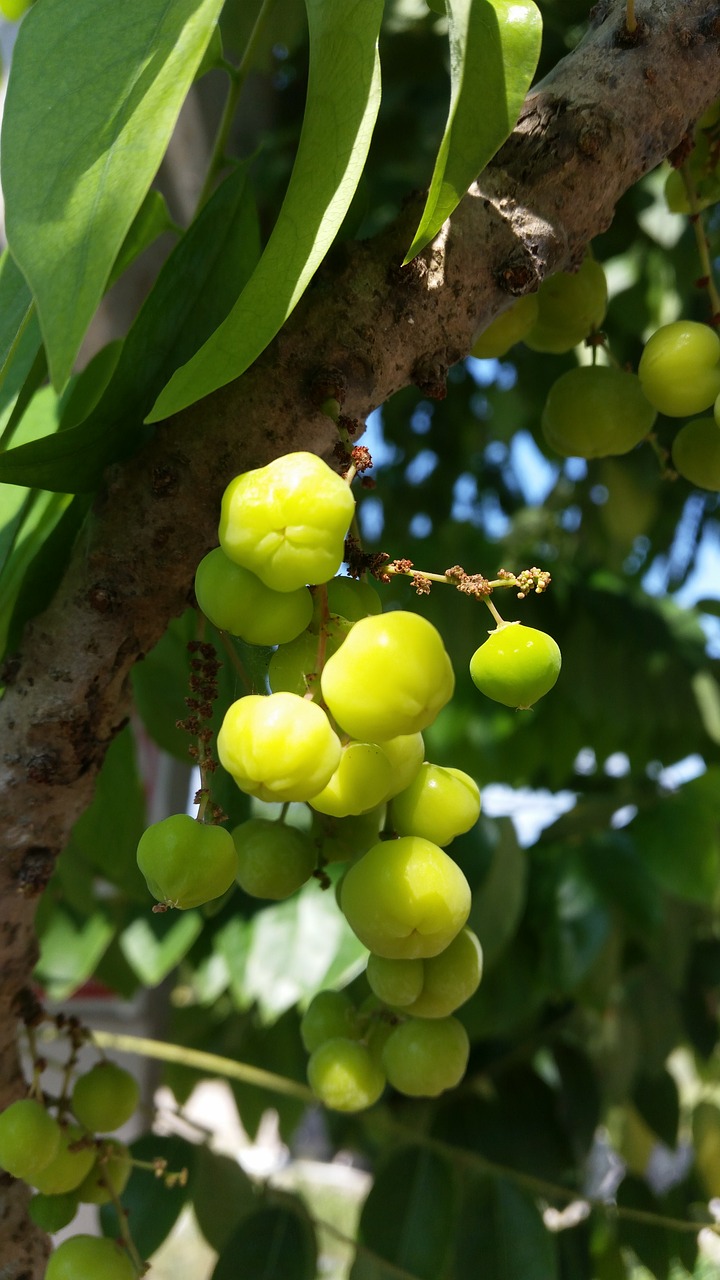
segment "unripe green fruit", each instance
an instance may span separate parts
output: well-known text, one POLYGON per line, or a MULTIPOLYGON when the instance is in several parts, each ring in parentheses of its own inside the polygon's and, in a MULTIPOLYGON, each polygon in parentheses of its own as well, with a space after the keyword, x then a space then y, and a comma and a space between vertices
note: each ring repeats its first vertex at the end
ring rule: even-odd
POLYGON ((195 591, 199 607, 214 626, 256 646, 271 646, 290 642, 305 631, 312 617, 313 597, 307 587, 303 586, 294 591, 282 592, 274 591, 249 570, 229 559, 221 548, 215 548, 199 563, 195 577, 195 591))
MULTIPOLYGON (((345 576, 337 576, 327 583, 327 603, 330 614, 339 615, 352 623, 366 616, 380 614, 382 610, 382 602, 377 592, 370 583, 345 576)), ((317 600, 314 624, 317 630, 321 611, 317 600)))
POLYGON ((11 21, 18 21, 30 7, 34 0, 0 0, 0 14, 7 19, 11 21))
MULTIPOLYGON (((688 216, 692 213, 685 184, 681 172, 674 169, 668 175, 665 182, 664 193, 668 208, 671 212, 688 216)), ((696 198, 697 202, 695 211, 701 211, 716 203, 720 198, 720 181, 715 173, 706 173, 695 179, 696 198)))
POLYGON ((403 959, 415 959, 438 954, 450 943, 466 922, 471 903, 470 889, 462 871, 444 851, 434 844, 419 837, 404 837, 400 839, 380 842, 349 867, 343 881, 341 907, 352 929, 369 950, 380 956, 403 959))
POLYGON ((343 1112, 353 1112, 362 1110, 374 1104, 382 1094, 385 1084, 385 1077, 366 1047, 355 1040, 336 1038, 325 1041, 313 1052, 309 1060, 307 1070, 310 1087, 319 1100, 331 1109, 343 1112))
POLYGON ((309 1054, 328 1040, 340 1038, 354 1040, 362 1038, 362 1026, 358 1015, 358 1011, 348 995, 343 991, 324 990, 316 994, 311 1001, 301 1020, 300 1029, 303 1044, 309 1054))
POLYGON ((525 295, 517 299, 515 303, 497 317, 477 338, 471 350, 471 355, 477 358, 501 358, 518 342, 523 340, 537 322, 539 310, 538 296, 534 293, 525 295))
POLYGON ((342 748, 342 753, 337 768, 327 784, 309 803, 313 809, 330 816, 344 817, 362 814, 376 808, 385 798, 390 770, 390 764, 381 745, 365 742, 350 742, 342 748))
POLYGON ((393 800, 391 814, 393 828, 400 836, 421 836, 440 846, 446 846, 458 835, 470 830, 479 817, 481 806, 479 787, 469 775, 458 769, 443 767, 426 762, 421 767, 413 782, 393 800))
POLYGON ((720 429, 715 418, 703 417, 685 424, 678 433, 672 447, 672 457, 673 465, 679 474, 699 488, 720 493, 720 429))
POLYGON ((389 1083, 405 1095, 434 1097, 458 1084, 465 1072, 469 1055, 469 1041, 465 1029, 457 1019, 450 1017, 433 1021, 411 1019, 397 1027, 388 1038, 383 1049, 382 1059, 389 1083))
POLYGON ((505 623, 489 634, 488 640, 477 649, 470 662, 470 677, 481 692, 508 707, 526 710, 554 686, 559 675, 561 664, 560 649, 552 637, 543 632, 518 623, 505 623))
POLYGON ((657 330, 647 342, 640 361, 638 372, 645 396, 661 412, 669 416, 682 417, 702 412, 712 404, 720 393, 720 337, 706 325, 691 321, 681 320, 664 326, 657 330))
POLYGON ((415 613, 397 611, 374 617, 366 617, 355 624, 343 644, 326 663, 321 678, 322 695, 334 718, 350 736, 359 740, 374 742, 418 732, 430 724, 453 695, 454 673, 440 634, 430 622, 415 613))
POLYGON ((92 1167, 75 1192, 80 1202, 100 1205, 108 1203, 115 1197, 121 1196, 128 1182, 132 1168, 132 1160, 128 1147, 113 1138, 104 1141, 92 1167))
POLYGON ((568 371, 553 384, 546 400, 541 420, 542 429, 546 439, 554 450, 564 456, 591 458, 621 455, 633 449, 651 431, 657 412, 645 397, 637 375, 605 366, 585 366, 568 371))
POLYGON ((136 1280, 135 1268, 128 1255, 115 1241, 107 1238, 84 1235, 76 1235, 62 1242, 49 1258, 44 1280, 136 1280))
POLYGON ((424 976, 424 961, 420 959, 391 959, 371 953, 368 958, 366 974, 369 985, 377 997, 390 1006, 402 1007, 413 1004, 422 992, 424 976))
POLYGON ((76 1118, 89 1130, 94 1133, 111 1132, 126 1123, 135 1112, 139 1101, 139 1085, 131 1073, 113 1062, 106 1061, 96 1065, 77 1079, 73 1091, 71 1105, 76 1118))
POLYGON ((137 852, 138 866, 145 878, 150 892, 161 904, 183 910, 193 908, 221 896, 234 882, 237 870, 237 857, 230 833, 221 827, 202 824, 186 814, 176 814, 152 825, 142 835, 137 852))
POLYGON ((233 703, 227 711, 217 737, 217 750, 221 764, 230 773, 241 790, 266 802, 307 801, 320 792, 334 773, 341 757, 341 744, 325 713, 320 707, 297 695, 281 692, 269 696, 249 695, 233 703))
POLYGON ((366 814, 356 815, 345 818, 335 818, 315 812, 312 825, 312 835, 323 863, 329 863, 347 861, 365 853, 373 844, 377 843, 385 814, 385 807, 382 805, 366 814))
MULTIPOLYGON (((305 631, 290 643, 280 645, 270 660, 268 671, 269 684, 273 693, 288 692, 302 697, 319 682, 318 668, 319 634, 313 631, 305 631)), ((328 627, 325 639, 325 658, 331 656, 340 647, 352 626, 344 619, 334 617, 328 627)))
POLYGON ((60 1143, 57 1154, 47 1166, 27 1180, 39 1191, 49 1195, 55 1195, 73 1191, 79 1186, 91 1168, 96 1158, 96 1149, 94 1145, 80 1145, 75 1151, 69 1148, 87 1139, 87 1134, 80 1126, 70 1125, 62 1128, 60 1143))
POLYGON ((385 796, 386 801, 392 799, 411 784, 421 768, 424 758, 424 740, 420 732, 408 735, 402 735, 382 741, 382 748, 390 763, 389 786, 385 796))
POLYGON ((482 950, 475 934, 465 927, 441 954, 423 961, 423 976, 422 989, 417 998, 403 1007, 403 1012, 420 1018, 444 1018, 451 1014, 468 1000, 478 988, 482 975, 482 950))
POLYGON ((308 880, 315 868, 317 857, 313 841, 303 832, 286 824, 262 819, 251 819, 233 829, 232 836, 238 855, 237 882, 244 891, 254 897, 281 900, 290 896, 308 880))
POLYGON ((69 1192, 61 1195, 46 1195, 42 1193, 35 1194, 31 1199, 28 1206, 28 1213, 31 1220, 44 1231, 51 1234, 57 1233, 70 1223, 76 1215, 79 1202, 77 1192, 69 1192))
POLYGON ((603 267, 588 255, 576 273, 558 273, 545 280, 538 289, 538 316, 536 322, 524 338, 526 345, 535 351, 559 354, 569 351, 583 341, 602 324, 607 306, 607 286, 603 267))
POLYGON ((278 458, 266 466, 245 473, 235 478, 226 489, 222 502, 218 539, 227 556, 250 570, 276 591, 291 591, 308 584, 325 583, 336 574, 343 560, 345 537, 353 516, 355 504, 349 486, 319 458, 312 453, 296 452, 278 458))
POLYGON ((60 1148, 62 1132, 60 1126, 39 1101, 28 1098, 11 1103, 0 1115, 0 1167, 15 1177, 28 1180, 48 1166, 56 1156, 60 1148))

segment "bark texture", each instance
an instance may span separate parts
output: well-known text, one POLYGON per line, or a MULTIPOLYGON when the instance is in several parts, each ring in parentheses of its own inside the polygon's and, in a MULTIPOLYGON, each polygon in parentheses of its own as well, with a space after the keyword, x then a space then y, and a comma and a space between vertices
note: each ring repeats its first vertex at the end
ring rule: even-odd
MULTIPOLYGON (((28 628, 21 653, 8 669, 9 685, 0 706, 0 809, 3 849, 0 858, 0 1107, 22 1092, 14 1042, 18 1002, 34 962, 33 919, 36 902, 76 819, 88 804, 107 747, 129 712, 129 672, 186 604, 197 562, 215 541, 219 500, 231 476, 294 448, 324 452, 332 445, 333 425, 317 410, 317 386, 339 389, 345 414, 360 420, 397 390, 414 383, 430 396, 443 394, 447 369, 468 352, 475 334, 519 294, 533 290, 548 273, 578 263, 589 240, 609 225, 619 197, 679 143, 688 129, 720 92, 720 6, 701 0, 649 0, 637 6, 641 26, 634 41, 624 37, 625 0, 603 0, 594 8, 587 37, 528 97, 516 130, 429 250, 404 270, 399 267, 418 221, 423 199, 413 198, 395 224, 370 243, 344 245, 333 252, 282 333, 248 374, 159 427, 151 444, 126 464, 111 469, 51 607, 28 628)), ((0 1280, 37 1280, 44 1268, 44 1240, 27 1230, 17 1238, 25 1188, 0 1179, 0 1280)))

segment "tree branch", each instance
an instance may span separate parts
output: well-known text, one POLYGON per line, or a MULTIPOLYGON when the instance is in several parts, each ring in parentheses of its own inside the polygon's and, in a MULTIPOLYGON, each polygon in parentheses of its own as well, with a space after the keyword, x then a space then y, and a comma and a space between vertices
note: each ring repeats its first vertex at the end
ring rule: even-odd
POLYGON ((113 468, 49 610, 29 626, 0 709, 2 750, 0 800, 4 850, 0 863, 0 1106, 20 1090, 14 1047, 15 1004, 35 960, 32 926, 35 902, 76 819, 88 804, 107 746, 129 714, 129 672, 187 603, 197 561, 216 540, 218 507, 223 488, 234 474, 292 449, 329 450, 334 430, 313 401, 313 387, 328 382, 342 393, 344 413, 360 420, 396 391, 414 382, 427 395, 443 395, 446 370, 468 352, 475 334, 519 294, 532 290, 549 273, 577 263, 590 239, 609 225, 619 197, 679 143, 691 125, 720 93, 720 7, 703 0, 648 0, 638 7, 636 40, 624 34, 625 0, 600 0, 585 39, 529 96, 516 130, 429 250, 403 270, 399 267, 419 218, 422 200, 412 198, 395 224, 375 240, 336 248, 287 325, 258 363, 244 377, 160 426, 151 444, 123 466, 113 468))

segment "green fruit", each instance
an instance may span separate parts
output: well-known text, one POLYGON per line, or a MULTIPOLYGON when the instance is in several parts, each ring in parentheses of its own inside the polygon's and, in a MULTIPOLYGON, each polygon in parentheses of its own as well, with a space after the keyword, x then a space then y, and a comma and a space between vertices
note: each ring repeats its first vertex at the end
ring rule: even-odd
POLYGON ((538 304, 538 318, 524 338, 526 345, 535 351, 559 354, 570 351, 601 326, 607 307, 607 286, 603 267, 588 255, 576 273, 558 273, 545 280, 540 286, 537 294, 538 304))
POLYGON ((302 1039, 306 1050, 311 1053, 327 1040, 340 1038, 354 1040, 362 1038, 362 1026, 356 1007, 345 991, 324 990, 316 994, 310 1002, 301 1020, 300 1029, 302 1039))
POLYGON ((230 773, 241 790, 266 802, 306 801, 318 794, 329 781, 340 760, 341 745, 324 711, 312 702, 292 693, 280 692, 268 696, 248 695, 233 703, 227 711, 217 737, 217 750, 221 764, 230 773))
POLYGON ((151 825, 142 836, 137 849, 137 862, 152 895, 163 905, 183 910, 196 907, 221 896, 234 883, 237 871, 237 857, 230 833, 221 827, 202 824, 186 814, 176 814, 151 825))
POLYGON ((368 813, 344 818, 336 818, 314 812, 311 832, 322 862, 327 863, 347 861, 363 854, 378 841, 379 833, 385 817, 385 807, 381 805, 368 813))
MULTIPOLYGON (((277 648, 269 663, 268 676, 272 693, 289 692, 304 697, 307 692, 313 690, 319 682, 319 634, 313 631, 305 631, 294 640, 277 648)), ((333 616, 326 631, 324 651, 325 659, 337 651, 350 629, 351 624, 344 619, 333 616)))
POLYGON ((402 735, 382 741, 382 748, 390 764, 389 783, 385 796, 386 801, 392 799, 411 784, 422 766, 425 749, 422 734, 418 732, 410 735, 402 735))
POLYGON ((221 548, 216 548, 203 558, 198 566, 195 577, 195 591, 199 607, 214 626, 256 646, 272 646, 289 642, 304 632, 311 620, 313 609, 313 598, 307 587, 303 586, 294 591, 282 592, 274 591, 249 570, 229 559, 221 548))
POLYGON ((479 817, 481 805, 479 788, 473 779, 461 770, 443 767, 425 762, 421 767, 413 782, 393 800, 391 814, 393 828, 401 836, 421 836, 440 846, 446 846, 458 835, 470 830, 479 817))
POLYGON ((46 1195, 42 1193, 38 1193, 31 1198, 28 1208, 29 1217, 41 1229, 51 1234, 57 1233, 70 1223, 76 1215, 79 1202, 77 1192, 70 1192, 60 1195, 46 1195))
POLYGON ((0 1115, 0 1167, 15 1177, 28 1180, 48 1166, 59 1151, 62 1131, 58 1123, 36 1099, 27 1098, 11 1103, 0 1115))
POLYGON ((476 935, 469 929, 465 927, 441 954, 423 961, 423 976, 422 989, 415 1000, 403 1006, 403 1012, 422 1018, 443 1018, 454 1012, 472 996, 479 986, 482 975, 482 951, 476 935))
POLYGON ((385 1084, 385 1076, 365 1046, 354 1039, 333 1038, 324 1042, 311 1054, 307 1069, 309 1085, 318 1099, 331 1109, 343 1112, 354 1112, 362 1110, 374 1104, 382 1094, 385 1084))
POLYGON ((365 742, 351 742, 344 746, 337 768, 327 784, 309 803, 313 809, 330 816, 341 817, 359 815, 375 808, 385 799, 390 771, 390 763, 381 745, 365 742))
POLYGON ((477 358, 501 358, 518 342, 523 340, 537 322, 539 310, 538 294, 527 294, 517 299, 515 303, 497 317, 477 338, 471 350, 471 355, 477 358))
POLYGON ((341 894, 341 907, 352 929, 369 950, 380 956, 401 959, 415 959, 435 955, 444 950, 465 924, 471 905, 470 889, 462 871, 443 850, 429 841, 418 837, 404 837, 378 843, 349 867, 344 879, 341 894))
POLYGON ((519 623, 504 623, 489 634, 489 638, 477 649, 470 662, 470 672, 473 682, 482 693, 508 707, 526 710, 555 685, 562 665, 560 650, 553 638, 547 634, 519 623))
POLYGON ((47 1166, 27 1180, 39 1191, 48 1195, 57 1195, 76 1190, 87 1174, 96 1159, 96 1148, 93 1142, 88 1143, 86 1131, 78 1125, 69 1125, 62 1128, 59 1148, 54 1158, 47 1166))
POLYGON ((232 833, 238 857, 237 882, 244 891, 254 897, 276 900, 286 899, 307 882, 316 866, 317 854, 312 840, 303 832, 287 824, 261 819, 251 819, 236 827, 232 833))
POLYGON ((431 623, 413 612, 397 611, 363 619, 355 624, 343 644, 326 663, 321 678, 322 695, 334 718, 350 736, 359 740, 378 742, 401 735, 413 735, 429 725, 453 695, 454 677, 451 663, 439 633, 431 623))
POLYGON ((18 21, 30 7, 34 0, 0 0, 0 14, 7 19, 11 21, 18 21))
POLYGON ((424 976, 424 961, 420 959, 391 959, 371 953, 368 958, 366 974, 369 985, 376 996, 390 1006, 401 1007, 413 1004, 422 992, 424 976))
POLYGON ((77 1235, 61 1243, 50 1257, 45 1274, 45 1280, 136 1280, 136 1270, 127 1253, 112 1239, 85 1235, 77 1235))
POLYGON ((720 338, 708 325, 682 320, 664 326, 657 330, 647 342, 640 361, 638 372, 645 396, 661 413, 674 417, 687 416, 707 410, 720 393, 720 338))
POLYGON ((255 573, 268 587, 281 592, 293 591, 307 584, 324 583, 335 576, 343 560, 345 537, 354 513, 355 502, 349 486, 318 457, 308 452, 296 452, 276 459, 266 466, 245 473, 235 478, 226 489, 222 502, 218 539, 227 557, 255 573))
POLYGON ((113 1062, 106 1061, 96 1065, 77 1079, 73 1091, 71 1105, 76 1118, 89 1130, 94 1133, 111 1132, 126 1123, 135 1112, 139 1101, 139 1085, 131 1073, 113 1062))
POLYGON ((681 476, 699 488, 720 493, 720 428, 714 418, 704 417, 685 424, 678 433, 672 447, 672 456, 673 466, 681 476))
MULTIPOLYGON (((668 209, 674 213, 688 215, 692 213, 683 177, 679 171, 672 169, 665 180, 664 193, 668 209)), ((715 173, 708 173, 695 180, 697 203, 697 211, 701 211, 716 203, 720 197, 720 181, 715 173)))
MULTIPOLYGON (((377 592, 370 583, 345 576, 338 576, 327 583, 327 604, 330 614, 339 615, 352 623, 368 615, 379 615, 382 610, 382 603, 377 592)), ((317 600, 314 623, 315 629, 320 629, 321 611, 317 600)))
POLYGON ((132 1168, 132 1159, 128 1148, 117 1140, 109 1139, 103 1142, 92 1167, 75 1192, 80 1203, 105 1204, 122 1195, 129 1179, 132 1168))
POLYGON ((541 424, 546 440, 554 450, 564 456, 591 458, 620 455, 629 452, 651 431, 657 413, 646 398, 637 375, 606 366, 585 366, 568 371, 557 380, 550 389, 543 411, 541 424))
POLYGON ((410 1019, 394 1029, 384 1045, 382 1060, 389 1083, 405 1095, 434 1097, 458 1084, 465 1073, 469 1054, 469 1042, 466 1030, 456 1018, 450 1017, 431 1021, 410 1019))

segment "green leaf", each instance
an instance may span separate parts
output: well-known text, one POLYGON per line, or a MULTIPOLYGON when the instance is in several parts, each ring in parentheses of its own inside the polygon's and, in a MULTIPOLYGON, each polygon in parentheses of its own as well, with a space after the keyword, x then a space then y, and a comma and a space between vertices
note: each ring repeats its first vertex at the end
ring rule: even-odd
POLYGON ((444 1274, 451 1246, 459 1188, 451 1165, 442 1157, 422 1147, 408 1147, 394 1154, 379 1170, 361 1214, 358 1237, 361 1243, 379 1257, 375 1260, 358 1251, 351 1272, 351 1280, 389 1280, 394 1272, 381 1264, 384 1259, 421 1280, 434 1280, 444 1274))
POLYGON ((7 249, 0 255, 0 377, 4 380, 9 366, 17 352, 22 336, 29 325, 34 308, 31 292, 23 275, 7 249))
POLYGON ((642 1073, 637 1080, 633 1094, 633 1100, 639 1114, 655 1135, 668 1147, 675 1148, 677 1144, 680 1107, 677 1084, 672 1076, 666 1069, 653 1073, 642 1073))
POLYGON ((111 743, 102 766, 91 805, 74 825, 70 840, 86 861, 102 877, 122 890, 133 900, 148 905, 147 887, 136 861, 137 844, 145 828, 145 798, 137 767, 134 737, 128 725, 111 743))
POLYGON ((194 1212, 199 1226, 206 1240, 220 1254, 240 1222, 258 1205, 258 1190, 236 1160, 203 1146, 198 1149, 192 1195, 194 1212))
POLYGON ((48 901, 48 907, 38 918, 40 953, 35 975, 51 1000, 63 1000, 75 992, 94 972, 96 966, 110 943, 115 931, 114 926, 102 910, 96 910, 84 918, 78 918, 61 904, 48 901))
POLYGON ((289 1207, 290 1197, 284 1197, 283 1205, 267 1206, 246 1217, 222 1251, 210 1280, 238 1280, 240 1263, 244 1275, 253 1280, 316 1280, 317 1250, 312 1223, 299 1202, 293 1208, 289 1207))
POLYGON ((120 6, 109 0, 76 0, 69 12, 66 0, 46 0, 32 8, 19 31, 5 107, 2 143, 2 174, 9 246, 35 297, 54 386, 62 387, 69 377, 80 343, 105 289, 119 251, 158 168, 181 107, 214 28, 223 0, 128 0, 120 6), (42 67, 42 92, 38 91, 38 67, 42 67))
POLYGON ((471 913, 467 923, 481 939, 485 968, 493 964, 515 933, 524 907, 526 882, 526 856, 518 843, 511 819, 497 819, 495 825, 499 836, 486 877, 478 888, 474 890, 471 913))
POLYGON ((463 1176, 463 1203, 454 1235, 455 1253, 453 1263, 447 1274, 450 1280, 558 1280, 557 1254, 555 1239, 546 1229, 533 1199, 524 1191, 504 1179, 465 1172, 463 1176))
POLYGON ((109 285, 116 281, 138 256, 164 232, 173 230, 179 232, 170 215, 165 198, 160 192, 150 188, 137 212, 113 265, 109 280, 109 285))
POLYGON ((123 955, 145 985, 149 987, 157 986, 176 966, 185 955, 202 931, 203 917, 199 911, 168 912, 164 914, 152 914, 148 903, 147 915, 139 916, 123 930, 119 940, 123 955))
POLYGON ((219 187, 164 264, 123 345, 115 371, 100 400, 83 423, 30 447, 15 449, 0 458, 0 479, 68 492, 96 489, 106 465, 132 452, 147 434, 142 418, 174 370, 197 350, 227 315, 253 269, 260 253, 257 212, 245 165, 240 165, 219 187))
MULTIPOLYGON (((179 1173, 184 1169, 188 1171, 190 1186, 167 1186, 164 1179, 155 1175, 152 1169, 134 1167, 122 1198, 123 1207, 127 1213, 127 1223, 138 1251, 143 1258, 150 1258, 168 1236, 190 1196, 196 1150, 194 1146, 177 1136, 163 1137, 147 1133, 130 1145, 130 1154, 135 1161, 149 1163, 157 1159, 166 1160, 168 1173, 179 1173)), ((103 1234, 116 1239, 121 1233, 114 1204, 102 1206, 100 1213, 100 1223, 103 1234)))
POLYGON ((295 163, 282 207, 260 262, 227 319, 189 362, 173 376, 145 421, 153 422, 166 417, 240 376, 266 347, 288 318, 331 244, 345 216, 362 173, 380 101, 380 78, 377 37, 383 7, 382 0, 306 0, 309 24, 310 56, 306 109, 295 163))
POLYGON ((307 999, 325 986, 330 973, 336 986, 343 986, 363 968, 367 952, 351 931, 337 907, 332 889, 324 890, 312 879, 292 898, 260 910, 248 921, 231 920, 216 935, 214 945, 228 965, 233 993, 241 1008, 256 1001, 263 1019, 271 1021, 295 1004, 307 999))
POLYGON ((450 48, 451 91, 450 108, 422 218, 404 262, 408 263, 432 240, 477 177, 509 135, 516 122, 539 59, 542 30, 541 14, 531 0, 447 0, 450 48))
POLYGON ((689 783, 677 794, 663 797, 650 808, 641 811, 628 827, 628 832, 647 867, 665 890, 689 901, 710 904, 715 900, 720 869, 720 840, 717 827, 717 819, 710 806, 702 802, 693 783, 689 783))

